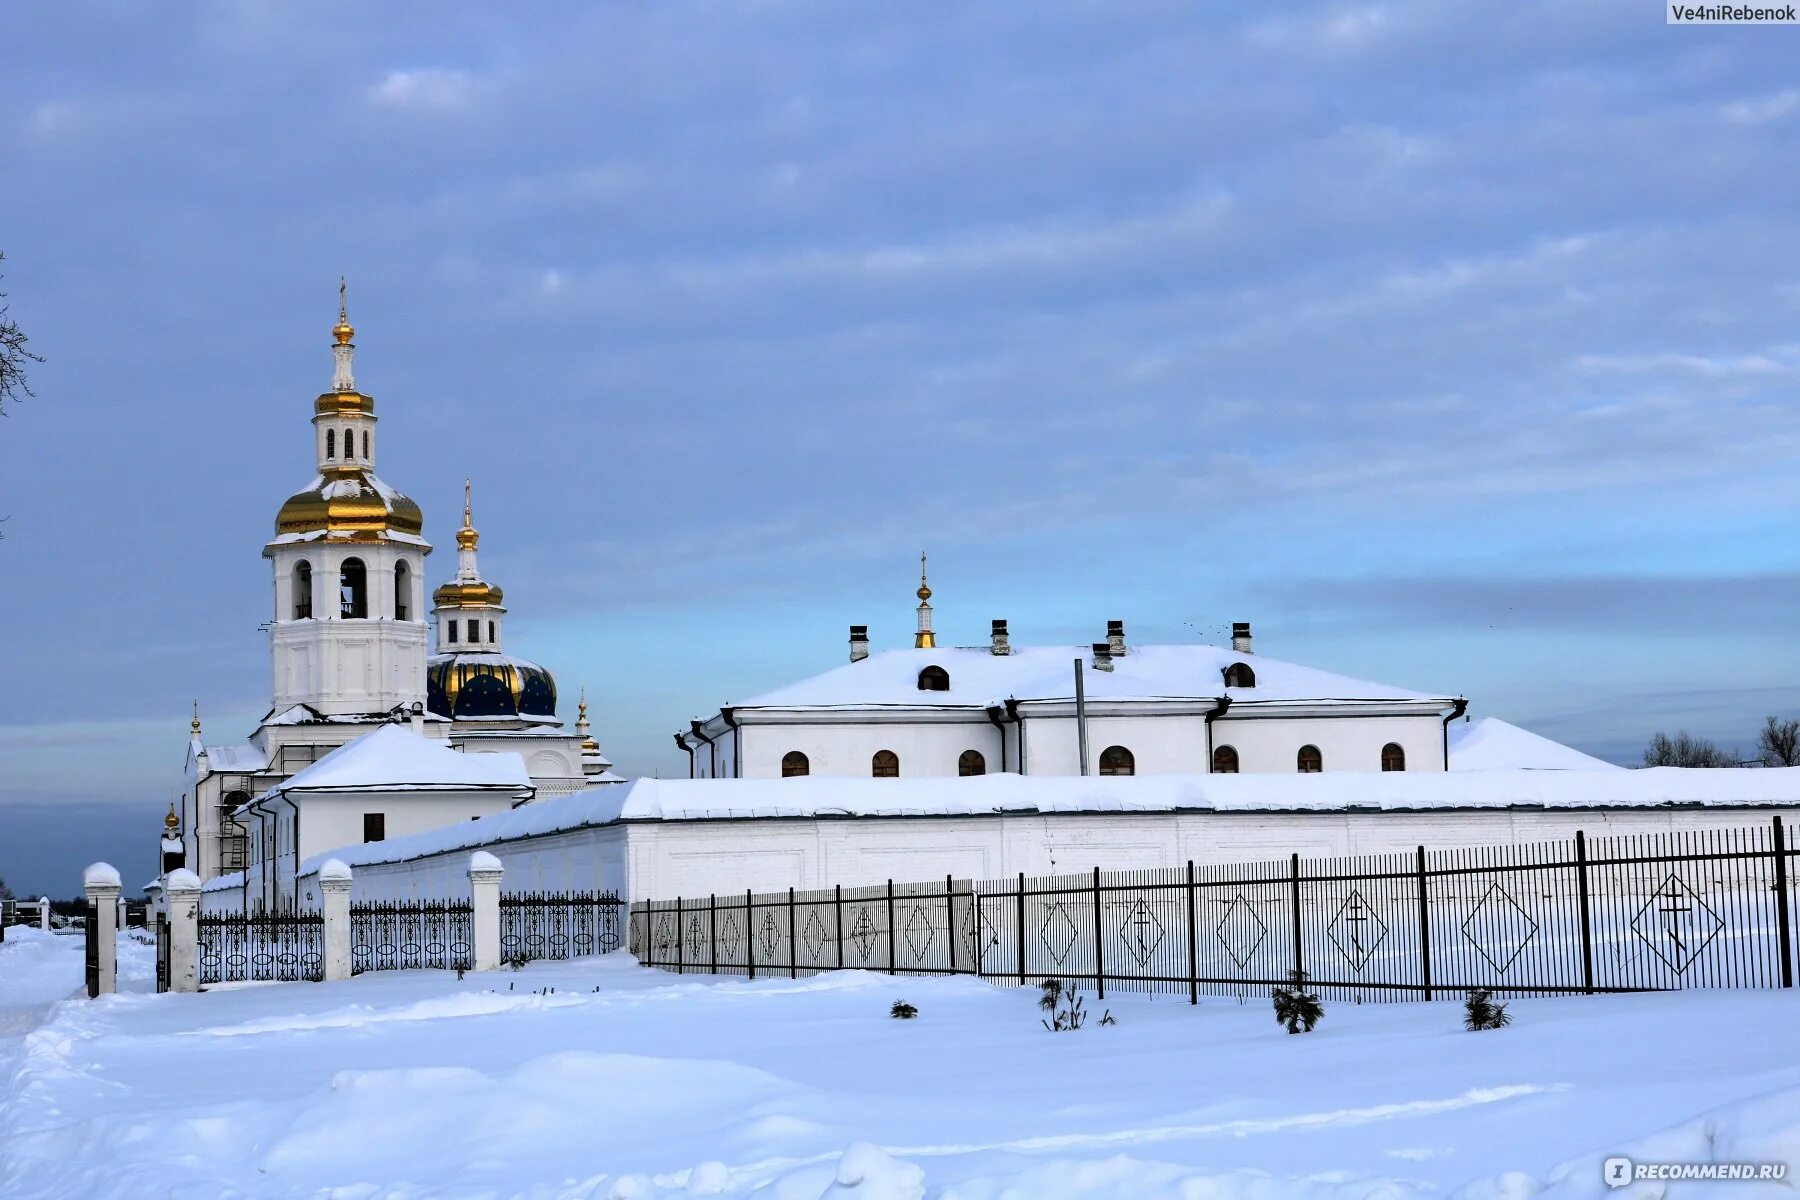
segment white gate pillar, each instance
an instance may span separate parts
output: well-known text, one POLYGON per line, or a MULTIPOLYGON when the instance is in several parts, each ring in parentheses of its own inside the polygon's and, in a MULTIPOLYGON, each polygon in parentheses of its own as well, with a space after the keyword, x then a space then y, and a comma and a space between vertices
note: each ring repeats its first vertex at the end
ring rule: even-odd
POLYGON ((471 855, 468 871, 472 903, 472 968, 478 971, 493 970, 501 965, 499 898, 503 867, 499 859, 486 851, 477 851, 471 855))
POLYGON ((323 978, 327 981, 347 979, 352 976, 352 960, 350 898, 353 880, 351 869, 340 860, 330 859, 319 868, 317 878, 322 897, 324 968, 323 978))
POLYGON ((84 871, 84 889, 89 905, 88 921, 93 925, 87 934, 95 948, 93 964, 90 968, 89 995, 96 996, 115 992, 117 983, 117 903, 122 887, 119 872, 109 864, 97 861, 84 871))
POLYGON ((173 992, 195 992, 199 990, 198 951, 198 920, 202 889, 201 881, 195 873, 186 869, 178 869, 165 876, 162 890, 170 942, 168 989, 173 992))
POLYGON ((50 918, 51 914, 50 903, 47 897, 40 897, 39 902, 38 926, 41 931, 49 931, 51 924, 50 918))

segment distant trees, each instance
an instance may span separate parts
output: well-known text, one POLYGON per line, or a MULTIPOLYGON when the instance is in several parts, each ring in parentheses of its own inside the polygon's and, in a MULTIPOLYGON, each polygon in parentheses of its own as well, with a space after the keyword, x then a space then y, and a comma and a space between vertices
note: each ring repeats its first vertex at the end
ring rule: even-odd
MULTIPOLYGON (((9 305, 0 303, 0 416, 5 416, 7 404, 33 395, 26 378, 26 365, 30 362, 42 362, 42 358, 26 349, 28 338, 9 313, 9 305)), ((6 293, 0 292, 0 302, 5 301, 6 293)), ((4 263, 4 253, 0 251, 0 263, 4 263)))
POLYGON ((1643 754, 1642 766, 1711 767, 1730 767, 1744 765, 1772 767, 1800 766, 1800 718, 1780 718, 1770 715, 1758 735, 1755 755, 1746 761, 1736 748, 1723 749, 1710 740, 1681 731, 1672 736, 1662 732, 1655 733, 1643 754))
POLYGON ((1760 759, 1763 765, 1769 767, 1800 766, 1800 719, 1779 719, 1774 716, 1768 716, 1759 734, 1758 745, 1760 759))

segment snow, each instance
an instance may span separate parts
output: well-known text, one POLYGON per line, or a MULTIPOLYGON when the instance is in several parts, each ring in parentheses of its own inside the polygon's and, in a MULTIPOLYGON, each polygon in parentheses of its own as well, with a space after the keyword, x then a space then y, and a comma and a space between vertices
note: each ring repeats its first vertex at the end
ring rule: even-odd
POLYGON ((179 868, 166 875, 163 884, 166 891, 187 891, 196 892, 201 890, 202 886, 201 881, 196 873, 185 868, 179 868))
POLYGON ((482 872, 499 872, 503 870, 501 860, 492 854, 485 851, 476 851, 470 857, 468 869, 471 873, 482 872))
POLYGON ((270 796, 299 791, 482 790, 500 788, 526 793, 532 786, 522 757, 514 752, 466 754, 453 749, 443 740, 422 737, 401 724, 385 724, 329 753, 266 793, 270 796))
POLYGON ((246 885, 246 873, 241 870, 213 877, 205 881, 201 890, 209 892, 240 889, 246 885))
MULTIPOLYGON (((730 706, 734 708, 820 708, 900 706, 985 707, 1006 700, 1073 699, 1073 660, 1089 658, 1088 647, 1016 647, 1010 655, 995 656, 986 648, 890 649, 730 706), (942 666, 951 678, 948 692, 920 692, 918 674, 928 665, 942 666)), ((1090 701, 1173 699, 1212 699, 1229 694, 1235 704, 1343 700, 1437 701, 1447 709, 1452 699, 1347 677, 1305 666, 1207 644, 1133 646, 1127 656, 1114 659, 1114 671, 1085 671, 1085 693, 1090 701), (1250 664, 1256 674, 1255 688, 1224 688, 1223 670, 1237 662, 1250 664)))
POLYGON ((83 876, 83 888, 112 887, 116 888, 122 886, 120 873, 110 863, 96 862, 85 869, 83 876))
POLYGON ((1448 730, 1449 770, 1454 771, 1484 770, 1508 768, 1570 770, 1622 770, 1614 765, 1496 718, 1484 717, 1470 722, 1453 723, 1448 730))
MULTIPOLYGON (((639 780, 587 789, 435 830, 332 851, 352 866, 395 861, 625 820, 723 819, 748 817, 974 815, 1008 812, 1116 812, 1443 811, 1520 808, 1650 808, 1672 806, 1790 807, 1800 805, 1800 769, 1674 768, 1623 770, 1609 766, 1602 770, 1503 770, 1435 772, 1334 772, 1311 774, 1227 774, 1118 777, 1027 777, 1004 772, 969 778, 884 779, 820 777, 744 780, 639 780)), ((320 857, 303 864, 303 873, 313 870, 320 857)))
POLYGON ((274 984, 181 995, 150 995, 150 948, 121 939, 123 996, 63 1000, 81 987, 81 939, 17 930, 0 947, 0 1195, 46 1200, 134 1200, 146 1196, 280 1200, 592 1200, 710 1196, 788 1200, 1500 1200, 1722 1195, 1741 1200, 1793 1197, 1791 1187, 1672 1185, 1607 1192, 1603 1159, 1800 1162, 1800 1063, 1772 1049, 1798 1016, 1794 992, 1700 992, 1513 1001, 1510 1029, 1465 1033, 1458 1004, 1329 1004, 1317 1033, 1285 1035, 1260 997, 1202 1002, 1138 995, 1088 999, 1120 1024, 1052 1035, 1039 1026, 1034 992, 965 979, 896 978, 853 971, 803 980, 685 977, 644 970, 621 954, 492 973, 381 972, 331 984, 274 984), (918 1005, 916 1021, 886 1017, 896 996, 918 1005))
POLYGON ((257 773, 267 769, 269 756, 265 750, 249 742, 205 746, 204 750, 211 770, 215 773, 257 773))
POLYGON ((317 871, 317 876, 320 881, 328 881, 347 882, 352 880, 351 868, 340 859, 332 857, 320 865, 317 871))

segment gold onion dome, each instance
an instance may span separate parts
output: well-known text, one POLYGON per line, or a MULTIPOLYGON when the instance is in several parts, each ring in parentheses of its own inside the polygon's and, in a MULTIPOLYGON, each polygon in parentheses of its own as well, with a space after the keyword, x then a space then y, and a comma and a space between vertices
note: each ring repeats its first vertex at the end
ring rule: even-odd
POLYGON ((165 820, 165 834, 172 837, 179 832, 180 822, 172 802, 165 820))
POLYGON ((393 532, 416 536, 422 533, 423 515, 416 501, 377 481, 362 468, 337 468, 327 475, 317 476, 311 485, 290 497, 278 512, 276 527, 277 535, 322 531, 349 536, 357 540, 379 540, 381 534, 393 532))
POLYGON ((354 336, 354 329, 347 320, 347 282, 342 275, 340 281, 340 316, 337 324, 332 331, 336 343, 340 345, 349 344, 354 336))

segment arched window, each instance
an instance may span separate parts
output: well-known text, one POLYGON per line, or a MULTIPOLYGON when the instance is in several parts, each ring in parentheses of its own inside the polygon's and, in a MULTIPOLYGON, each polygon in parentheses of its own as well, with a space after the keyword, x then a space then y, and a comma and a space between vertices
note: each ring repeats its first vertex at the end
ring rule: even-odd
POLYGON ((327 428, 325 448, 325 457, 329 460, 335 459, 336 455, 336 430, 327 428))
POLYGON ((295 566, 293 578, 293 619, 310 619, 313 615, 312 569, 308 561, 302 560, 295 566))
POLYGON ((480 622, 475 619, 468 619, 466 622, 466 638, 469 643, 473 644, 480 642, 479 630, 480 622))
POLYGON ((489 643, 496 641, 496 623, 491 620, 487 622, 487 634, 489 643))
POLYGON ((409 605, 411 588, 410 581, 410 571, 407 563, 402 561, 396 564, 394 575, 394 606, 395 618, 402 621, 409 620, 409 605))
POLYGON ((449 619, 445 624, 448 642, 453 644, 458 642, 459 625, 455 619, 449 619))
POLYGON ((1224 674, 1224 683, 1227 688, 1254 688, 1256 684, 1255 673, 1247 663, 1237 662, 1226 668, 1224 674))
POLYGON ((1217 773, 1239 773, 1240 767, 1238 752, 1230 745, 1216 747, 1212 760, 1212 772, 1217 773))
POLYGON ((1318 747, 1309 744, 1300 748, 1297 754, 1297 770, 1301 773, 1322 773, 1322 756, 1318 747))
POLYGON ((948 691, 950 687, 950 681, 947 671, 941 667, 932 664, 920 671, 917 684, 918 690, 927 691, 948 691))
POLYGON ((370 457, 370 436, 369 431, 365 429, 362 435, 362 456, 365 460, 370 457))
POLYGON ((781 764, 781 773, 783 778, 799 777, 808 776, 810 772, 810 764, 807 755, 798 751, 790 751, 784 755, 781 764))
POLYGON ((1115 745, 1102 750, 1099 761, 1099 774, 1103 776, 1135 776, 1135 758, 1131 751, 1124 747, 1115 745))
POLYGON ((363 562, 358 558, 353 557, 345 560, 341 568, 340 583, 340 617, 347 619, 364 619, 368 616, 366 570, 363 562))
POLYGON ((961 753, 958 762, 958 777, 984 776, 986 772, 985 758, 980 752, 972 749, 961 753))
POLYGON ((894 752, 887 750, 882 750, 875 753, 872 758, 872 777, 877 778, 898 778, 900 774, 899 758, 894 752))
POLYGON ((346 428, 343 432, 343 442, 344 458, 348 460, 355 457, 355 435, 353 430, 346 428))
POLYGON ((1384 772, 1405 770, 1405 753, 1403 747, 1396 743, 1388 743, 1383 748, 1381 754, 1381 768, 1384 772))

